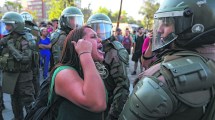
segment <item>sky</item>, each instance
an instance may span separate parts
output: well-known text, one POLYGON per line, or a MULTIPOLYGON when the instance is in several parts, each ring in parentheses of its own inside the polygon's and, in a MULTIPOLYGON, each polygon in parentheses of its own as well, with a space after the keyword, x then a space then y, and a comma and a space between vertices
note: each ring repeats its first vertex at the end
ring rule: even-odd
MULTIPOLYGON (((87 8, 89 3, 91 4, 90 7, 93 11, 99 10, 98 9, 100 6, 102 7, 105 7, 109 9, 114 12, 117 11, 119 11, 120 5, 120 1, 122 0, 80 0, 82 1, 81 5, 82 6, 80 7, 87 8)), ((128 16, 132 16, 135 20, 139 20, 143 18, 144 17, 139 14, 138 13, 140 8, 143 4, 143 1, 145 0, 123 0, 122 9, 123 10, 125 10, 128 14, 128 16)))

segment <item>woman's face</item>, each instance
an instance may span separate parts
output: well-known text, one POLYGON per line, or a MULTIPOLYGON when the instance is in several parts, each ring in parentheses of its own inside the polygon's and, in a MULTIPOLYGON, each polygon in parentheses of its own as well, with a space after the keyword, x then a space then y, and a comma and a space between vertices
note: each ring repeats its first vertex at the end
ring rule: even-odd
POLYGON ((42 30, 42 34, 43 36, 47 36, 48 35, 48 31, 46 27, 45 29, 42 30))
POLYGON ((100 61, 100 62, 104 60, 104 52, 100 49, 102 49, 101 39, 97 36, 97 33, 90 28, 85 28, 85 30, 84 30, 86 34, 85 35, 83 38, 86 40, 87 40, 92 43, 92 57, 94 60, 95 61, 100 61))

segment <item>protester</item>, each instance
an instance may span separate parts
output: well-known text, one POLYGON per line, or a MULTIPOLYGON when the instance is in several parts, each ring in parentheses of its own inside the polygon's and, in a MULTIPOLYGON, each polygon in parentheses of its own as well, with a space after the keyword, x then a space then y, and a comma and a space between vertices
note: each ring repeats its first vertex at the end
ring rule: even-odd
POLYGON ((153 58, 152 53, 153 55, 151 48, 152 50, 151 46, 152 48, 152 38, 153 32, 151 29, 150 32, 149 30, 142 46, 142 55, 141 59, 142 67, 146 68, 145 69, 145 70, 149 68, 150 63, 153 62, 154 59, 153 58))
POLYGON ((95 62, 102 62, 104 59, 104 53, 100 49, 102 46, 100 37, 98 39, 96 32, 90 28, 85 26, 80 28, 72 30, 67 37, 63 46, 62 57, 59 64, 54 67, 55 71, 58 71, 58 67, 60 69, 66 66, 66 69, 60 70, 57 74, 55 80, 55 84, 54 91, 55 95, 53 99, 60 96, 63 97, 63 100, 59 107, 57 120, 88 120, 86 119, 95 120, 102 120, 102 113, 106 108, 106 97, 105 88, 99 73, 96 68, 95 62))
POLYGON ((123 39, 122 43, 126 50, 127 50, 128 54, 132 53, 129 51, 131 51, 132 41, 132 36, 130 35, 130 31, 127 29, 126 28, 125 35, 123 38, 123 39))
POLYGON ((132 61, 133 61, 135 62, 134 67, 134 71, 130 74, 132 75, 136 75, 136 71, 138 66, 138 60, 140 64, 140 69, 141 73, 143 69, 141 63, 141 62, 140 58, 141 60, 142 51, 142 47, 145 37, 144 33, 144 29, 143 27, 139 27, 138 30, 137 38, 134 44, 132 55, 132 61))
POLYGON ((117 42, 118 40, 121 44, 123 40, 123 37, 122 32, 120 28, 117 28, 116 31, 116 37, 115 35, 117 42))

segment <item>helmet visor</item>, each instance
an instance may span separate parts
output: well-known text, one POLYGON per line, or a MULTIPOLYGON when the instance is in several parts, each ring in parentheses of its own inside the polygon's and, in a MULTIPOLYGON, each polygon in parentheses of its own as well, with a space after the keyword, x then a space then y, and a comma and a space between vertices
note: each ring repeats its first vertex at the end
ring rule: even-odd
POLYGON ((25 21, 33 22, 33 18, 30 14, 26 13, 22 13, 21 15, 25 21))
POLYGON ((1 38, 5 35, 9 34, 9 32, 10 31, 6 30, 6 24, 4 22, 0 21, 0 38, 1 38))
POLYGON ((83 26, 83 16, 77 15, 79 16, 67 16, 67 23, 68 27, 72 28, 70 29, 81 28, 79 27, 83 26))
POLYGON ((187 14, 187 10, 182 10, 184 11, 174 11, 170 12, 156 13, 154 16, 154 22, 153 35, 153 39, 152 50, 154 51, 158 49, 162 48, 172 42, 178 38, 178 36, 182 34, 186 31, 190 29, 191 29, 193 22, 193 14, 185 15, 186 12, 187 14))
POLYGON ((111 37, 112 33, 112 25, 107 23, 93 23, 90 25, 94 31, 96 31, 97 34, 99 38, 102 38, 100 39, 105 40, 111 37))
POLYGON ((167 45, 177 38, 177 35, 175 33, 175 28, 174 24, 175 22, 173 18, 158 18, 160 19, 155 19, 154 24, 153 34, 152 49, 154 51, 163 47, 167 45))

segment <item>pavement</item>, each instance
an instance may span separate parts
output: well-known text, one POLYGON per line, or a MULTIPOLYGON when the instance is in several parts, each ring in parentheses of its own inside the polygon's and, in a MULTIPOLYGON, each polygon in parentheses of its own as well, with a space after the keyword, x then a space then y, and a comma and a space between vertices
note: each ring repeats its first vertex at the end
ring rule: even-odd
MULTIPOLYGON (((11 120, 14 116, 12 111, 11 102, 10 95, 5 93, 4 92, 3 96, 5 107, 5 109, 3 111, 3 116, 4 120, 11 120)), ((132 85, 133 87, 133 83, 135 79, 140 72, 140 66, 138 62, 137 74, 135 75, 131 75, 132 71, 133 72, 134 67, 134 63, 135 62, 131 61, 131 55, 129 55, 129 66, 127 68, 128 77, 130 81, 130 93, 131 93, 133 89, 132 85)), ((40 76, 41 80, 40 78, 41 81, 39 82, 42 82, 42 76, 40 76)))

